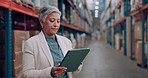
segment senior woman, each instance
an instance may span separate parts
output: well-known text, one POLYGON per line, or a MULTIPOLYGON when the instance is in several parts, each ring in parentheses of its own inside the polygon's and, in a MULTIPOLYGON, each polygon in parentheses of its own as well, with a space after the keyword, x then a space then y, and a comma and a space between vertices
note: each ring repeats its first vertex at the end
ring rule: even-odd
POLYGON ((60 26, 60 17, 61 13, 56 7, 52 6, 45 6, 41 8, 39 12, 39 19, 42 29, 42 31, 37 35, 32 37, 25 42, 23 53, 23 77, 26 78, 57 78, 55 77, 64 78, 72 78, 72 75, 75 74, 76 74, 81 70, 82 66, 81 64, 78 69, 76 71, 72 72, 65 72, 67 68, 63 67, 59 67, 60 63, 66 54, 68 50, 72 49, 72 44, 70 40, 65 37, 61 36, 56 34, 60 26))

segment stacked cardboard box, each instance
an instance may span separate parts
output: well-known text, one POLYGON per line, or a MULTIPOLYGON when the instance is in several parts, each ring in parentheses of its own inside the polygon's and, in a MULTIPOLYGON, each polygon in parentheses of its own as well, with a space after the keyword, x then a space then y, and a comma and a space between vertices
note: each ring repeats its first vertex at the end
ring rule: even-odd
MULTIPOLYGON (((12 45, 13 61, 12 59, 13 63, 13 77, 18 78, 20 75, 21 77, 22 65, 22 54, 23 42, 29 38, 29 33, 28 31, 24 31, 14 30, 12 33, 13 38, 12 39, 13 44, 12 45)), ((0 63, 1 61, 0 66, 1 66, 0 73, 0 77, 5 77, 5 67, 6 66, 5 62, 6 64, 5 59, 6 61, 5 55, 6 57, 5 53, 6 55, 5 48, 6 50, 5 41, 5 31, 0 31, 1 38, 0 39, 0 48, 1 46, 0 51, 0 63)))
MULTIPOLYGON (((145 51, 146 63, 148 66, 148 42, 145 42, 145 51)), ((148 67, 147 66, 147 68, 148 68, 148 67)))
POLYGON ((142 37, 142 22, 141 21, 137 21, 135 24, 135 28, 134 29, 135 33, 134 36, 135 34, 134 38, 136 39, 140 39, 141 41, 142 37))
POLYGON ((142 41, 137 41, 136 46, 136 54, 135 55, 136 63, 141 65, 142 63, 142 41))
POLYGON ((137 40, 133 39, 132 42, 132 52, 133 56, 131 57, 135 58, 136 48, 136 46, 137 40))
POLYGON ((21 5, 34 10, 36 9, 37 10, 41 7, 46 5, 50 5, 53 6, 58 7, 58 0, 41 0, 43 1, 39 0, 11 0, 19 4, 21 4, 21 5))
POLYGON ((80 23, 82 23, 80 21, 81 19, 78 14, 77 14, 75 10, 73 11, 72 12, 72 22, 71 23, 72 25, 80 27, 80 23))
POLYGON ((70 39, 72 43, 72 47, 75 48, 76 48, 76 43, 77 45, 76 40, 74 37, 74 34, 72 32, 70 35, 70 39))
POLYGON ((81 46, 80 42, 81 44, 81 38, 79 33, 77 33, 76 35, 76 39, 77 45, 76 43, 76 48, 80 48, 81 46))
POLYGON ((40 33, 40 31, 35 30, 33 31, 34 30, 30 31, 29 32, 30 37, 34 36, 40 33))
POLYGON ((32 0, 33 4, 34 2, 34 7, 37 9, 39 9, 41 5, 40 3, 42 2, 39 0, 32 0))
POLYGON ((16 78, 21 78, 22 72, 22 53, 23 55, 22 50, 24 46, 23 47, 25 40, 27 40, 30 36, 29 35, 29 31, 25 31, 15 30, 13 32, 13 77, 16 78))
MULTIPOLYGON (((136 45, 136 49, 135 56, 136 62, 138 65, 142 65, 142 49, 143 45, 142 47, 142 41, 137 41, 136 45)), ((147 48, 148 44, 146 43, 144 47, 145 47, 144 60, 147 58, 146 52, 147 54, 147 48)), ((147 64, 146 61, 145 64, 147 64)))
MULTIPOLYGON (((140 40, 142 39, 142 21, 137 21, 134 26, 135 26, 134 31, 135 31, 135 35, 134 38, 140 40)), ((145 33, 145 40, 147 40, 147 31, 145 31, 144 35, 145 33)))
POLYGON ((36 31, 28 31, 14 30, 13 33, 13 77, 16 78, 22 78, 22 54, 23 56, 22 50, 24 47, 24 42, 29 38, 33 36, 38 34, 40 32, 35 30, 36 31))
POLYGON ((106 41, 106 32, 102 32, 101 40, 106 41))
POLYGON ((81 41, 80 45, 81 43, 81 47, 79 48, 84 48, 85 47, 85 43, 86 39, 85 41, 86 35, 85 33, 84 33, 80 35, 81 39, 80 43, 81 41))
POLYGON ((84 28, 86 32, 87 32, 91 31, 89 30, 90 28, 88 24, 86 23, 88 22, 84 22, 84 28))
POLYGON ((40 1, 40 7, 42 7, 46 5, 49 5, 49 1, 47 0, 44 0, 40 1))
MULTIPOLYGON (((58 8, 58 0, 49 0, 49 5, 54 6, 58 8)), ((47 0, 46 1, 47 3, 47 0)), ((42 2, 42 1, 41 0, 41 2, 42 2)))

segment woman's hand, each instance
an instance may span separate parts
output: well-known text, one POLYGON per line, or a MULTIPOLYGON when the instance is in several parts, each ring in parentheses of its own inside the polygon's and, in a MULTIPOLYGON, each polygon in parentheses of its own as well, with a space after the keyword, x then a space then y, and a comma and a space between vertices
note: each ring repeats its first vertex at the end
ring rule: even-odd
POLYGON ((65 67, 59 67, 60 65, 60 64, 51 68, 53 69, 51 70, 53 75, 56 77, 59 77, 62 73, 66 71, 68 69, 65 67))

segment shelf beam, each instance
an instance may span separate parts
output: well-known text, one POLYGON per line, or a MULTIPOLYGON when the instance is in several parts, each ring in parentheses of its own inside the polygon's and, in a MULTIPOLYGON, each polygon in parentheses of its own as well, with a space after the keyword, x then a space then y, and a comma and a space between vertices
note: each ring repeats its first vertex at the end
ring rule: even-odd
POLYGON ((84 32, 86 31, 82 28, 74 26, 70 24, 65 23, 67 22, 61 21, 61 25, 72 29, 84 32))
MULTIPOLYGON (((19 12, 33 17, 38 18, 38 12, 34 10, 28 8, 20 5, 15 2, 7 0, 0 0, 0 6, 6 8, 10 9, 8 10, 13 10, 19 12)), ((61 22, 61 26, 62 25, 66 27, 74 29, 80 31, 84 32, 84 29, 70 25, 71 24, 67 24, 63 22, 61 22)), ((66 0, 72 5, 70 6, 75 6, 72 4, 71 0, 66 0)), ((64 1, 60 2, 63 3, 63 2, 64 1)), ((76 7, 72 7, 74 8, 76 7)), ((62 8, 61 9, 62 11, 62 8)))
POLYGON ((134 11, 129 14, 132 16, 133 16, 141 12, 142 11, 146 10, 147 8, 148 10, 148 3, 146 4, 141 8, 139 9, 141 10, 134 11))
POLYGON ((0 6, 6 8, 10 9, 8 10, 13 10, 19 12, 33 17, 38 18, 38 12, 35 10, 33 10, 18 4, 16 2, 4 0, 0 0, 0 6))

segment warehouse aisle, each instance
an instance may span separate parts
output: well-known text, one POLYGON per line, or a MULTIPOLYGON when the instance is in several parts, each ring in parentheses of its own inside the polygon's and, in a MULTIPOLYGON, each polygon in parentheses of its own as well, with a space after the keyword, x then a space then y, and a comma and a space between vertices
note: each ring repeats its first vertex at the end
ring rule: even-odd
POLYGON ((137 66, 135 62, 135 61, 130 60, 129 58, 121 54, 113 48, 105 43, 106 42, 96 41, 92 41, 90 45, 89 46, 91 50, 89 54, 84 61, 84 65, 82 70, 79 74, 74 77, 75 78, 148 78, 148 71, 147 69, 143 69, 137 66))

